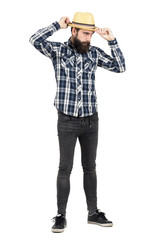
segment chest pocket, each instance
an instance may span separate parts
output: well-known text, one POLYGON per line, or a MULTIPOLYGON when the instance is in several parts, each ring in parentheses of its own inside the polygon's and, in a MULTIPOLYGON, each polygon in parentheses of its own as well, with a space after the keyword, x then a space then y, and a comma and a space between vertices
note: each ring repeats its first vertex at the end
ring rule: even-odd
POLYGON ((63 68, 67 68, 72 69, 75 67, 75 57, 72 55, 64 55, 62 56, 61 57, 61 65, 63 68))
POLYGON ((95 71, 97 67, 96 60, 90 57, 86 58, 85 57, 84 64, 84 71, 89 72, 94 72, 95 71))

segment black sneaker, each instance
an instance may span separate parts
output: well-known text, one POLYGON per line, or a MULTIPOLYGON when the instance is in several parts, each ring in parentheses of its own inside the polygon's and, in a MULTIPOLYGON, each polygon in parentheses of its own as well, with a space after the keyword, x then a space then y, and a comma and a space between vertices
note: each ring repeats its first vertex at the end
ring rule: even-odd
POLYGON ((97 212, 92 215, 88 215, 88 223, 91 224, 97 224, 104 227, 112 227, 113 225, 114 224, 105 217, 105 213, 101 212, 99 209, 95 211, 97 212))
POLYGON ((54 222, 54 224, 52 228, 52 232, 56 233, 60 233, 64 231, 64 229, 67 225, 67 222, 64 215, 63 214, 59 214, 51 220, 55 221, 54 222))

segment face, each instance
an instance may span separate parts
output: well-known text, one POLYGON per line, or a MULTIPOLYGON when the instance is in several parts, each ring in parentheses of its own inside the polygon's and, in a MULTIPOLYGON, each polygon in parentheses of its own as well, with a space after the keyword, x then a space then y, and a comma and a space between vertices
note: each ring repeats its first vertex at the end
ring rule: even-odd
POLYGON ((89 42, 90 44, 92 36, 94 32, 92 31, 84 30, 80 29, 78 32, 78 34, 77 38, 82 42, 89 42))
POLYGON ((80 29, 78 32, 75 28, 73 28, 72 33, 72 40, 73 44, 77 51, 79 53, 84 54, 82 53, 87 53, 89 49, 90 44, 92 36, 94 32, 93 31, 85 30, 80 29))

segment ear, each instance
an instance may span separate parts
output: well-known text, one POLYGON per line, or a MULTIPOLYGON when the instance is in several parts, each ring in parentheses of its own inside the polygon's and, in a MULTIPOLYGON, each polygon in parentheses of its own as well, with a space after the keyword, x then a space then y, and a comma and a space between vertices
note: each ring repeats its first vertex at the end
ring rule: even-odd
POLYGON ((77 31, 74 26, 72 29, 72 35, 75 37, 77 33, 77 31))

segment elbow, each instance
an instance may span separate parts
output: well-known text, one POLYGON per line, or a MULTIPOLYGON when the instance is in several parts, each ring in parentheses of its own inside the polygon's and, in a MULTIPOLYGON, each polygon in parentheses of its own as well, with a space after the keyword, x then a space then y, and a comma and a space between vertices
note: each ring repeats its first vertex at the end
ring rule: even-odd
POLYGON ((125 65, 120 69, 120 73, 122 73, 126 71, 126 66, 125 65))
POLYGON ((118 64, 117 62, 115 65, 115 72, 120 73, 122 73, 126 71, 126 66, 125 62, 122 62, 118 64))
POLYGON ((36 46, 38 41, 35 39, 35 34, 33 35, 29 38, 29 42, 33 45, 35 46, 35 44, 36 46))
POLYGON ((34 45, 34 41, 32 35, 29 39, 29 42, 33 45, 34 45))
POLYGON ((122 73, 126 71, 126 65, 124 63, 119 69, 118 73, 122 73))
POLYGON ((117 65, 112 71, 116 73, 122 73, 126 71, 126 66, 124 65, 120 66, 117 67, 117 65))

